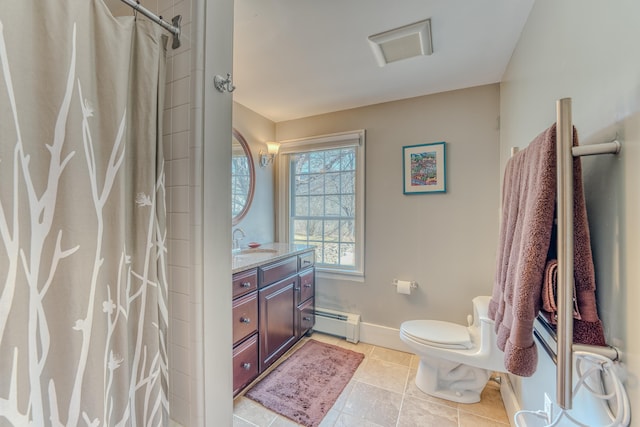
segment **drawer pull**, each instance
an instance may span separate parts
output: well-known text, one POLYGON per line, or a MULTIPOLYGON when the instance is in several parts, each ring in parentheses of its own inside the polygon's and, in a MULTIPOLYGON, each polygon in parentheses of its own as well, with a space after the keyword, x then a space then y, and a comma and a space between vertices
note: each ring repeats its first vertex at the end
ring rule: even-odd
POLYGON ((312 317, 308 316, 306 316, 302 318, 304 319, 302 320, 307 321, 312 321, 312 317))
POLYGON ((242 368, 246 370, 249 370, 251 367, 251 363, 246 362, 242 364, 242 368))
POLYGON ((251 282, 242 282, 240 287, 247 288, 251 287, 251 282))
POLYGON ((304 287, 307 288, 311 288, 312 286, 312 284, 310 283, 304 284, 304 287))
POLYGON ((294 289, 295 291, 299 291, 302 289, 298 286, 295 286, 294 289))
POLYGON ((303 264, 308 264, 306 265, 311 264, 311 261, 309 260, 303 260, 303 264))
POLYGON ((251 322, 250 318, 242 317, 241 316, 240 322, 242 323, 249 324, 251 322))

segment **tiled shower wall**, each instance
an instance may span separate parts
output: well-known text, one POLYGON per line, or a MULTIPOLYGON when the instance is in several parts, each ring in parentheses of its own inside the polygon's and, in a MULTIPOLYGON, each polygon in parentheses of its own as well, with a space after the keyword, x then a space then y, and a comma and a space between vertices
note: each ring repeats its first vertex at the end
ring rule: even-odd
POLYGON ((193 87, 194 49, 192 42, 192 0, 157 0, 157 13, 169 22, 174 15, 182 15, 182 46, 176 50, 168 49, 163 127, 163 134, 166 174, 167 204, 167 223, 169 272, 169 384, 169 396, 171 419, 185 427, 198 425, 192 390, 196 389, 192 379, 199 377, 192 371, 196 336, 192 316, 198 311, 192 306, 202 303, 193 293, 195 258, 192 236, 197 234, 197 216, 192 214, 195 203, 192 195, 197 193, 200 178, 192 171, 200 170, 193 155, 202 151, 195 146, 192 125, 194 117, 193 87))

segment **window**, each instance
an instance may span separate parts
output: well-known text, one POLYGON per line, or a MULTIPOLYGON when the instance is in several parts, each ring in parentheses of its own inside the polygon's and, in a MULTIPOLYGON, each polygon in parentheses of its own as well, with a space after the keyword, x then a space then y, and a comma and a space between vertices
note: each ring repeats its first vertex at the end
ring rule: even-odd
POLYGON ((364 131, 360 131, 299 140, 281 142, 279 185, 279 240, 314 246, 316 250, 316 266, 319 275, 327 277, 346 276, 352 278, 364 276, 364 131))

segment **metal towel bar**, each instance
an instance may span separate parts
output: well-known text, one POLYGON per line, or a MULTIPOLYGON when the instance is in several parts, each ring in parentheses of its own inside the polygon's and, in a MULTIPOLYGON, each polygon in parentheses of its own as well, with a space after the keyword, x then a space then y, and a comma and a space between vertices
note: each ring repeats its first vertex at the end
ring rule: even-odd
MULTIPOLYGON (((573 157, 596 154, 617 154, 620 150, 620 143, 617 141, 580 147, 573 147, 573 134, 571 98, 564 98, 557 101, 556 155, 557 181, 557 208, 558 220, 557 257, 558 263, 557 286, 558 309, 557 330, 557 403, 563 409, 572 409, 572 395, 573 349, 577 350, 577 345, 573 344, 573 304, 574 272, 573 175, 573 157)), ((586 346, 580 345, 581 350, 587 349, 592 352, 602 354, 608 357, 617 357, 617 351, 610 347, 586 346)))

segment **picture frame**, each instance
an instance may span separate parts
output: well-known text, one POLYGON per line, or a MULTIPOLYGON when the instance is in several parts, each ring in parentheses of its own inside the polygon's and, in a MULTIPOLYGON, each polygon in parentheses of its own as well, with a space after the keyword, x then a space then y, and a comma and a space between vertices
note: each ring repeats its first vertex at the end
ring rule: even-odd
POLYGON ((446 142, 437 142, 433 143, 403 146, 403 193, 406 195, 430 193, 442 193, 446 192, 446 142))

